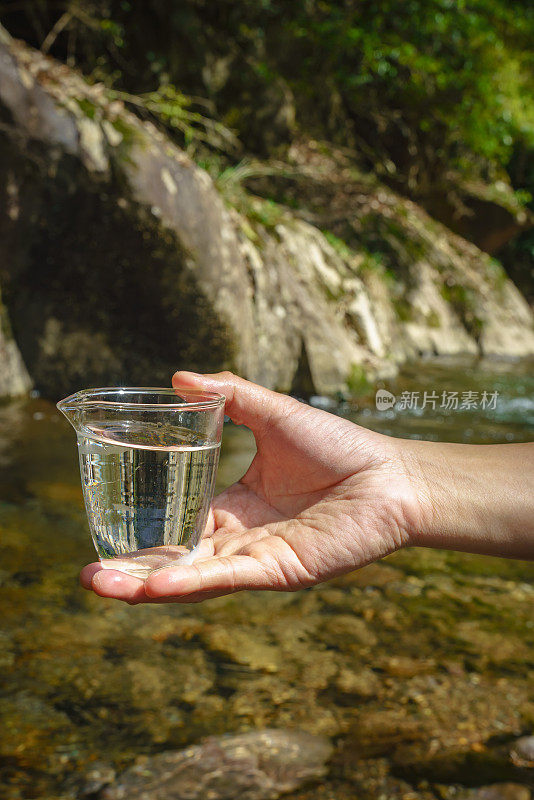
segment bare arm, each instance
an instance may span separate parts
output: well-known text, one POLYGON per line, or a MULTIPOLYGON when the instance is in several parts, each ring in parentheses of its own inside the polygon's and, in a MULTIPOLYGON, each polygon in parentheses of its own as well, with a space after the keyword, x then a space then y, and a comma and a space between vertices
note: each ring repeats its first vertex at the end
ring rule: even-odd
POLYGON ((410 544, 514 558, 534 558, 534 444, 485 445, 442 444, 433 442, 405 441, 401 444, 401 452, 417 493, 422 519, 410 531, 410 544))

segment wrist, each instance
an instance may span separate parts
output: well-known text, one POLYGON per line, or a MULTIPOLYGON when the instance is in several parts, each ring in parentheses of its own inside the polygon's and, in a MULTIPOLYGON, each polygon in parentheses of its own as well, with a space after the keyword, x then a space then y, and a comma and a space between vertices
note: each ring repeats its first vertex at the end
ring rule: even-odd
POLYGON ((409 501, 406 505, 406 517, 409 546, 447 548, 454 537, 451 520, 457 528, 463 524, 459 518, 466 512, 461 507, 457 485, 456 469, 449 462, 449 453, 444 453, 443 448, 448 446, 429 442, 406 440, 398 440, 400 457, 404 466, 407 484, 410 488, 408 493, 409 501))
POLYGON ((408 507, 407 526, 409 545, 431 547, 519 558, 532 558, 534 554, 534 505, 532 487, 532 477, 534 473, 534 445, 473 445, 451 444, 405 440, 397 440, 408 483, 411 488, 411 503, 408 507))

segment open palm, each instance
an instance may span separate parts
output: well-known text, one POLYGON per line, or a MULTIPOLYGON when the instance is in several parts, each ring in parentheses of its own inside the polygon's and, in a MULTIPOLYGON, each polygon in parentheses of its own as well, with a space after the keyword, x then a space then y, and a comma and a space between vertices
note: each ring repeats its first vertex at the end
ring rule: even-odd
POLYGON ((246 476, 214 499, 208 524, 194 563, 169 567, 151 574, 146 581, 91 563, 82 572, 82 584, 101 595, 133 602, 192 602, 245 589, 296 590, 360 567, 401 547, 407 540, 408 519, 415 514, 416 504, 406 477, 396 440, 371 432, 350 422, 225 373, 207 377, 179 371, 173 378, 173 385, 215 390, 227 396, 226 412, 236 424, 246 424, 254 433, 258 450, 246 476))

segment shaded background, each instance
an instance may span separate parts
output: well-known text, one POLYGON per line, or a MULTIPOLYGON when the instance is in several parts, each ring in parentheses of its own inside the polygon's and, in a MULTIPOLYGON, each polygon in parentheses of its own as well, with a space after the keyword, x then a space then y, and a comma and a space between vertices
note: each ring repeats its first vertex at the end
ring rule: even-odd
MULTIPOLYGON (((390 435, 478 443, 533 441, 534 421, 532 308, 534 152, 533 53, 534 11, 530 3, 474 2, 214 2, 0 2, 0 21, 22 44, 2 39, 0 96, 0 284, 2 289, 1 394, 14 397, 0 406, 0 472, 1 590, 3 595, 0 793, 8 798, 93 798, 137 759, 197 743, 207 735, 266 728, 301 729, 329 739, 335 748, 324 779, 289 795, 296 798, 530 800, 533 758, 517 757, 518 739, 534 734, 533 573, 530 564, 427 550, 404 551, 364 570, 294 595, 243 594, 198 606, 130 608, 83 593, 76 583, 79 567, 94 557, 85 519, 72 431, 52 405, 60 396, 93 383, 167 384, 176 368, 215 369, 228 366, 390 435), (375 410, 377 388, 401 392, 498 392, 496 409, 375 410), (48 120, 75 121, 71 151, 30 120, 51 98, 48 120)), ((245 429, 226 425, 218 488, 241 477, 255 450, 245 429)))

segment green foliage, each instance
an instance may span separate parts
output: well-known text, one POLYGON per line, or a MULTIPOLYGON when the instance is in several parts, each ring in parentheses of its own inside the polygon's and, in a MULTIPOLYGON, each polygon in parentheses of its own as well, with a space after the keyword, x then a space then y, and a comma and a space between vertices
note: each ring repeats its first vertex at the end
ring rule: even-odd
POLYGON ((434 328, 440 328, 441 324, 440 318, 436 311, 430 311, 426 316, 426 322, 429 327, 434 328))
POLYGON ((337 252, 339 256, 346 260, 350 260, 354 255, 354 254, 343 240, 333 234, 329 231, 323 231, 325 237, 334 250, 337 252))
MULTIPOLYGON (((479 174, 492 163, 506 165, 518 140, 534 145, 534 108, 531 100, 533 85, 531 69, 534 62, 529 47, 534 31, 534 8, 509 9, 497 0, 475 0, 469 3, 446 0, 383 0, 380 4, 369 2, 339 4, 312 2, 312 12, 306 25, 303 17, 294 21, 292 28, 296 41, 300 40, 306 73, 299 72, 299 81, 309 82, 313 73, 328 76, 354 119, 373 115, 383 129, 379 144, 383 154, 391 159, 396 170, 408 169, 413 162, 420 162, 419 169, 406 179, 415 183, 435 174, 441 164, 453 165, 466 175, 479 174)), ((368 128, 375 134, 376 124, 368 128)))
POLYGON ((96 110, 96 106, 86 98, 76 98, 76 101, 84 115, 90 119, 94 119, 96 110))
POLYGON ((416 193, 446 178, 452 168, 464 176, 494 180, 500 169, 512 163, 518 150, 534 150, 534 47, 534 6, 525 0, 510 5, 506 0, 351 0, 341 3, 330 0, 217 0, 187 0, 174 4, 153 0, 141 4, 122 0, 39 0, 0 3, 3 21, 11 31, 39 46, 45 41, 50 52, 80 65, 86 71, 113 84, 118 91, 141 96, 144 107, 181 133, 188 144, 199 139, 217 148, 235 147, 235 139, 221 123, 231 118, 247 148, 254 149, 262 138, 285 136, 278 123, 282 98, 292 97, 300 129, 357 145, 376 171, 416 193), (187 95, 210 97, 208 113, 199 112, 187 95))
MULTIPOLYGON (((244 183, 250 179, 276 175, 281 177, 295 174, 287 165, 271 163, 263 163, 257 160, 246 158, 233 165, 227 165, 223 158, 217 157, 205 158, 199 162, 210 174, 219 190, 229 205, 241 212, 251 223, 257 223, 267 228, 272 229, 281 222, 288 219, 284 205, 271 199, 258 196, 246 190, 244 183)), ((258 237, 247 224, 245 234, 258 243, 258 237)))
POLYGON ((493 258, 490 258, 488 262, 487 273, 488 276, 497 290, 503 290, 508 277, 500 262, 493 258))
POLYGON ((223 124, 194 109, 196 102, 178 90, 171 84, 160 85, 156 90, 144 94, 136 95, 113 89, 108 90, 111 99, 119 99, 141 111, 147 112, 173 131, 178 132, 183 138, 183 145, 187 151, 195 150, 199 144, 207 145, 217 150, 232 152, 239 150, 239 142, 235 135, 223 124))
POLYGON ((510 242, 499 255, 502 260, 508 275, 525 295, 532 305, 534 302, 534 230, 529 230, 510 242))
POLYGON ((346 381, 347 387, 351 396, 356 397, 366 394, 371 390, 372 385, 367 375, 364 367, 360 364, 353 363, 346 381))
POLYGON ((404 322, 408 322, 412 321, 414 317, 413 313, 413 309, 410 303, 403 297, 393 297, 392 302, 396 312, 400 320, 404 322))
MULTIPOLYGON (((283 206, 246 195, 247 182, 273 173, 258 161, 268 157, 269 163, 287 161, 292 141, 300 136, 351 149, 354 170, 373 175, 419 202, 450 226, 456 212, 468 211, 462 191, 505 207, 514 215, 522 204, 534 209, 534 6, 530 0, 381 0, 216 0, 182 0, 178 3, 159 0, 0 0, 0 19, 13 34, 81 69, 90 79, 102 81, 140 115, 159 123, 211 173, 226 199, 245 212, 251 221, 274 228, 283 214, 283 206), (450 202, 453 208, 450 215, 442 206, 450 202)), ((397 283, 405 279, 406 267, 424 257, 424 242, 374 222, 362 217, 360 244, 375 256, 361 265, 362 272, 382 267, 394 274, 397 283)), ((533 296, 533 237, 527 232, 503 254, 505 266, 524 292, 533 296)), ((333 247, 344 256, 342 239, 330 240, 333 247)), ((256 194, 272 195, 252 186, 256 194)))
POLYGON ((476 297, 471 289, 457 283, 452 284, 443 284, 440 290, 443 298, 450 304, 464 325, 466 329, 475 339, 479 339, 483 326, 483 321, 476 315, 476 297))
MULTIPOLYGON (((228 202, 245 216, 250 223, 256 223, 268 229, 273 229, 279 224, 284 221, 284 211, 283 207, 271 200, 266 199, 249 194, 244 191, 240 191, 229 196, 225 196, 228 202)), ((256 235, 249 237, 255 239, 256 235)))

